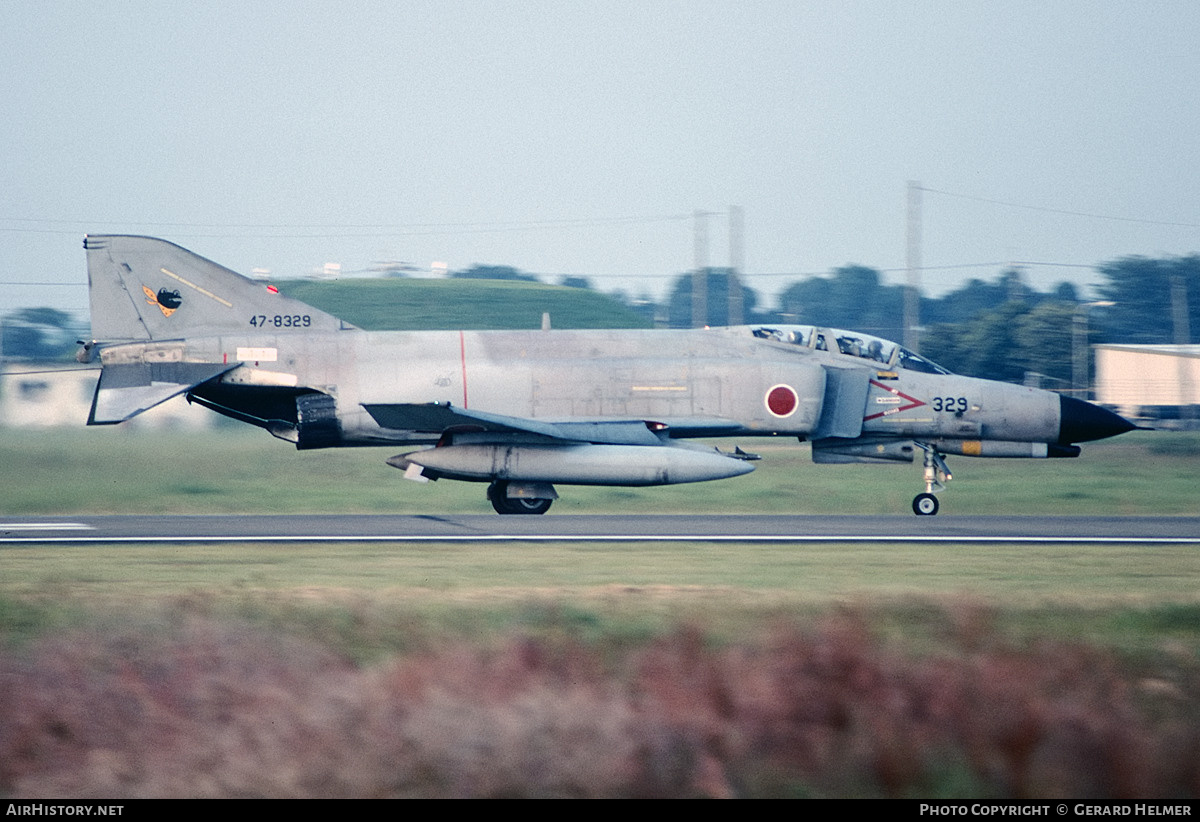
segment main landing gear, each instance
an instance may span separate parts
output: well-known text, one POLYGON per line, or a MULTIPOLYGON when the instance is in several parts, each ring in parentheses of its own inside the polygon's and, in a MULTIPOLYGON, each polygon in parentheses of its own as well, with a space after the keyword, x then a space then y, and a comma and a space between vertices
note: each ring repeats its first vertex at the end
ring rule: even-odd
POLYGON ((523 496, 531 491, 537 493, 544 490, 533 486, 545 485, 552 494, 554 489, 547 484, 535 483, 522 483, 510 491, 510 483, 506 481, 494 481, 488 487, 487 496, 495 511, 500 514, 517 514, 538 515, 547 513, 555 497, 543 497, 523 496), (513 492, 522 495, 514 497, 513 492))
POLYGON ((945 483, 952 479, 952 475, 942 455, 931 446, 918 442, 915 444, 924 451, 924 479, 926 490, 915 497, 912 503, 913 512, 919 516, 931 516, 936 515, 939 509, 939 503, 935 494, 945 489, 945 483))

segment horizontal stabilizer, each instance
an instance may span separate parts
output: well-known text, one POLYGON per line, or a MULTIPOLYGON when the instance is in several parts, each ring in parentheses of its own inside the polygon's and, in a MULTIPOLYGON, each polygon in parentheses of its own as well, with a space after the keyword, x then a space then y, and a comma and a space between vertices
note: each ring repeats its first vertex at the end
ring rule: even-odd
POLYGON ((122 422, 239 366, 237 362, 231 364, 217 363, 164 362, 160 363, 133 363, 104 366, 98 382, 87 424, 92 425, 114 424, 122 422))
POLYGON ((385 428, 397 430, 439 432, 454 428, 484 432, 533 434, 560 441, 606 444, 641 445, 660 445, 664 441, 655 431, 666 427, 661 424, 638 419, 630 420, 579 420, 552 422, 494 414, 454 407, 447 404, 365 404, 364 408, 378 424, 385 428))

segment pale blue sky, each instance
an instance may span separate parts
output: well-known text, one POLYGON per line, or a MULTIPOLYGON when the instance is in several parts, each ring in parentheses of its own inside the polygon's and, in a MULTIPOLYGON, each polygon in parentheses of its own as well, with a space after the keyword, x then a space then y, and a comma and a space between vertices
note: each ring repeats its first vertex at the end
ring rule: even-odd
MULTIPOLYGON (((745 270, 766 301, 782 281, 755 275, 824 272, 850 261, 888 270, 905 267, 905 181, 918 180, 928 189, 923 215, 925 285, 936 292, 999 269, 941 267, 1016 260, 1088 265, 1126 255, 1173 255, 1200 252, 1200 180, 1197 176, 1200 6, 1193 2, 770 2, 232 2, 3 1, 0 10, 0 281, 76 283, 75 287, 0 285, 0 314, 25 305, 55 304, 83 314, 87 305, 82 235, 103 232, 160 235, 244 273, 261 266, 279 277, 301 275, 333 260, 352 272, 389 260, 463 268, 475 263, 509 264, 534 273, 591 275, 599 287, 658 292, 693 262, 692 211, 711 210, 709 262, 727 263, 726 208, 745 209, 745 270)), ((1096 279, 1087 268, 1028 267, 1034 286, 1096 279)))

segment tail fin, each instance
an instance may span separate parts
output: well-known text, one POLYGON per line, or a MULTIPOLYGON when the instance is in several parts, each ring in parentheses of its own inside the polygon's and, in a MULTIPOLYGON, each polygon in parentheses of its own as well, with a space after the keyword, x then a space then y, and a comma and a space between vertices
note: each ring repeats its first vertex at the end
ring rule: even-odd
POLYGON ((89 235, 84 241, 87 257, 93 340, 108 342, 173 339, 202 334, 267 331, 273 333, 328 331, 354 328, 338 318, 280 294, 271 287, 249 279, 170 242, 150 237, 114 235, 89 235))

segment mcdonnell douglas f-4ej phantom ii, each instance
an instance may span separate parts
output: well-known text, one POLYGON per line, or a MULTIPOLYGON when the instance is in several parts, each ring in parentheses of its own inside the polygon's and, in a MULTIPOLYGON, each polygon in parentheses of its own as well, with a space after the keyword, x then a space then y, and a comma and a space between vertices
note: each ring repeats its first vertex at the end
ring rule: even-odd
POLYGON ((1078 456, 1080 443, 1131 431, 1136 426, 1095 404, 1033 388, 957 375, 893 342, 851 331, 803 325, 688 330, 364 331, 166 241, 147 237, 100 235, 85 238, 93 334, 79 358, 102 363, 88 424, 119 424, 177 395, 231 418, 256 425, 302 449, 344 446, 389 446, 401 452, 387 461, 415 480, 451 479, 488 483, 487 496, 499 514, 541 514, 557 499, 556 485, 650 486, 713 480, 749 473, 754 455, 690 443, 697 438, 787 436, 810 442, 816 463, 924 461, 924 489, 912 502, 916 515, 937 514, 937 493, 950 476, 944 456, 1035 458, 1078 456))

